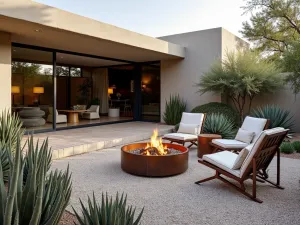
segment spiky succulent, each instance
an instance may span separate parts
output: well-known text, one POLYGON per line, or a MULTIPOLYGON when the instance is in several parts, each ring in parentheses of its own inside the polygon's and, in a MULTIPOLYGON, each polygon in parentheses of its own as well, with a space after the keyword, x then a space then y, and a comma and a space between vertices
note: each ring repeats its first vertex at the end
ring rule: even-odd
POLYGON ((230 120, 228 117, 218 113, 215 113, 207 115, 204 125, 203 133, 212 134, 218 134, 222 136, 222 138, 226 139, 230 139, 235 137, 234 136, 236 135, 236 130, 234 121, 230 120))
POLYGON ((283 109, 276 105, 265 105, 267 106, 259 107, 252 111, 251 115, 255 117, 269 119, 270 123, 269 128, 282 127, 286 129, 290 129, 290 131, 292 131, 294 124, 295 120, 294 122, 293 114, 292 116, 289 110, 283 109))
POLYGON ((0 115, 0 142, 2 145, 11 144, 11 149, 14 153, 16 147, 17 139, 22 137, 24 133, 24 129, 22 127, 22 123, 18 116, 14 113, 11 113, 11 112, 7 110, 3 110, 0 115))
MULTIPOLYGON (((71 192, 71 177, 68 168, 66 172, 60 172, 56 171, 50 173, 49 178, 47 175, 49 155, 48 140, 44 141, 40 148, 38 145, 34 146, 32 136, 28 143, 28 148, 25 156, 22 154, 21 139, 17 138, 16 150, 15 154, 12 154, 11 150, 4 147, 2 153, 8 156, 4 159, 9 159, 10 168, 9 173, 8 192, 5 188, 4 177, 4 172, 0 166, 0 225, 57 225, 67 204, 68 204, 71 192), (28 173, 25 180, 24 177, 24 168, 27 163, 28 173)), ((1 156, 1 163, 3 164, 1 156)))
POLYGON ((80 199, 80 202, 82 210, 82 216, 80 216, 78 212, 73 208, 75 214, 78 220, 80 225, 126 225, 139 225, 144 209, 140 212, 136 219, 134 218, 136 209, 131 206, 127 207, 126 205, 127 197, 123 194, 119 198, 118 192, 115 199, 113 201, 112 197, 108 197, 107 192, 106 195, 102 194, 102 199, 101 204, 97 203, 94 193, 92 199, 88 196, 88 206, 84 206, 84 205, 80 199))
POLYGON ((166 102, 166 106, 165 111, 163 116, 163 120, 169 125, 175 125, 180 122, 182 114, 186 109, 186 103, 183 99, 182 100, 178 94, 176 95, 171 95, 168 102, 167 100, 166 102))

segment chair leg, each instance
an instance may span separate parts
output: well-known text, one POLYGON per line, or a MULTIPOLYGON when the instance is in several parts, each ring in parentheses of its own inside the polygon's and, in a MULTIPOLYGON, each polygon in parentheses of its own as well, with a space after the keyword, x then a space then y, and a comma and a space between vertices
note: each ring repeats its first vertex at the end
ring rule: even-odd
POLYGON ((255 197, 247 192, 246 191, 244 185, 241 185, 241 187, 239 187, 236 185, 232 183, 226 179, 220 176, 217 178, 221 180, 224 182, 229 185, 233 187, 238 191, 244 195, 248 197, 254 201, 260 203, 264 202, 263 201, 255 197))
POLYGON ((204 182, 212 180, 218 178, 218 172, 216 172, 216 175, 203 179, 195 182, 195 184, 197 184, 204 183, 204 182))
POLYGON ((198 146, 196 142, 195 141, 191 141, 191 144, 186 148, 189 148, 194 145, 197 146, 198 146))

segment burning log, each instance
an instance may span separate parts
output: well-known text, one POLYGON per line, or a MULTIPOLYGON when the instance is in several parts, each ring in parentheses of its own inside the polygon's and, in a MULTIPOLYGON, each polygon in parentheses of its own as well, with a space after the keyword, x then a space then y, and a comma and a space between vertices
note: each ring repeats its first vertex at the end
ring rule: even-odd
MULTIPOLYGON (((140 152, 141 155, 162 155, 159 150, 155 147, 146 147, 148 148, 141 149, 140 152)), ((169 149, 165 149, 165 153, 168 154, 170 153, 169 149)))

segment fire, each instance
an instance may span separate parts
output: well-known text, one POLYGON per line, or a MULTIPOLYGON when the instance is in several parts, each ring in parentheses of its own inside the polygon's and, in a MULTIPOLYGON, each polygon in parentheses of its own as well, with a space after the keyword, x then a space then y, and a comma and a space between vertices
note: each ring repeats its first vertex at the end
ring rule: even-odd
POLYGON ((163 145, 162 140, 161 138, 158 138, 158 131, 156 128, 153 132, 153 135, 151 137, 151 142, 149 143, 147 143, 147 145, 145 149, 146 151, 146 155, 151 155, 148 149, 154 148, 157 149, 158 154, 156 155, 164 155, 168 154, 167 147, 163 145))

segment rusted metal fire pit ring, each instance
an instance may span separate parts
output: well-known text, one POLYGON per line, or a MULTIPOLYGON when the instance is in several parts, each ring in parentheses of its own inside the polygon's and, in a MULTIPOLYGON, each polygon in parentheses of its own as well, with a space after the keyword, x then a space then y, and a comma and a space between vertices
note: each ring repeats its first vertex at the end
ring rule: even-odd
POLYGON ((132 150, 138 149, 146 147, 147 143, 137 143, 133 144, 126 145, 121 148, 121 166, 122 170, 128 173, 135 175, 141 176, 156 177, 160 177, 176 175, 182 173, 186 171, 188 167, 188 149, 183 146, 175 144, 164 143, 168 148, 172 148, 178 150, 182 152, 182 154, 171 155, 157 156, 149 156, 141 155, 130 153, 131 149, 132 150))

